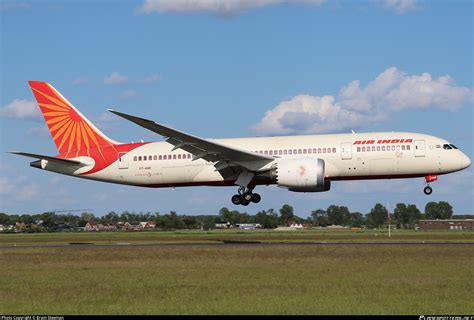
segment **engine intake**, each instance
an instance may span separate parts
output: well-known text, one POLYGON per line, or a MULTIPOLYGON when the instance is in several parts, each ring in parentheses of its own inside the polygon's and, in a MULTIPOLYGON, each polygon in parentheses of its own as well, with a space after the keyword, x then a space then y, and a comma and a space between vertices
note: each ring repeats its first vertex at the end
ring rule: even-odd
POLYGON ((324 160, 316 158, 299 158, 295 159, 278 159, 276 165, 276 180, 278 185, 287 188, 291 191, 298 192, 319 192, 328 191, 330 188, 330 181, 325 181, 325 164, 324 160))

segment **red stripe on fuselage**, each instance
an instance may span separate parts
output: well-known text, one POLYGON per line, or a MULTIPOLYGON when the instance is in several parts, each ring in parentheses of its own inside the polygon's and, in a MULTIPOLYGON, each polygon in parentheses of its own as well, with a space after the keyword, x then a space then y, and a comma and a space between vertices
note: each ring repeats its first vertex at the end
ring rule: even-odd
MULTIPOLYGON (((129 152, 151 142, 144 142, 140 143, 118 144, 112 146, 110 145, 99 148, 90 149, 90 156, 95 160, 95 164, 93 168, 89 171, 82 174, 82 175, 86 175, 94 173, 104 169, 114 163, 119 159, 119 154, 125 154, 129 152)), ((67 154, 60 154, 59 157, 64 158, 72 158, 70 157, 66 157, 67 154)))

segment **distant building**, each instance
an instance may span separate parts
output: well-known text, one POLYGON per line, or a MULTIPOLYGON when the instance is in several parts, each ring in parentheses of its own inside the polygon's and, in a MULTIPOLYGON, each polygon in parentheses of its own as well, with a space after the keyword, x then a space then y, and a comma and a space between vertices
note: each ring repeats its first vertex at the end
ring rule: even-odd
POLYGON ((291 228, 302 229, 304 228, 302 224, 294 223, 288 226, 291 228))
POLYGON ((121 227, 123 231, 138 231, 143 230, 142 226, 140 224, 134 225, 130 224, 129 222, 125 222, 121 227))
POLYGON ((84 230, 85 231, 113 231, 117 230, 117 226, 112 224, 97 224, 93 222, 89 222, 85 225, 84 230))
POLYGON ((225 229, 230 228, 234 227, 229 223, 231 222, 222 223, 224 222, 218 222, 216 223, 215 224, 215 228, 225 229))
POLYGON ((257 223, 243 223, 239 224, 236 224, 236 226, 240 229, 246 230, 250 230, 258 228, 261 228, 261 224, 257 223))
POLYGON ((419 228, 422 230, 474 230, 474 219, 441 219, 437 220, 419 220, 419 228))
POLYGON ((99 231, 98 226, 96 223, 92 222, 87 222, 87 223, 84 227, 84 231, 99 231))

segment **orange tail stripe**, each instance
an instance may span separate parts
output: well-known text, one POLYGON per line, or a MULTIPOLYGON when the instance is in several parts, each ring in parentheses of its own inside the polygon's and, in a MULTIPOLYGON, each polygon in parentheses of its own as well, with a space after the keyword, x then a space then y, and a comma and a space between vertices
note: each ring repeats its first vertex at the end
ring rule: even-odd
POLYGON ((67 109, 68 109, 72 108, 64 102, 56 98, 42 92, 34 88, 31 88, 36 92, 37 92, 52 102, 56 103, 58 105, 63 107, 67 109))
POLYGON ((84 123, 83 122, 79 123, 81 124, 81 133, 87 149, 88 151, 90 148, 90 146, 86 131, 84 127, 84 123))
POLYGON ((81 139, 82 141, 81 132, 81 123, 80 121, 77 125, 76 132, 76 140, 77 150, 81 150, 81 139))
POLYGON ((57 112, 43 112, 43 114, 45 117, 49 117, 58 116, 67 115, 71 113, 69 111, 59 112, 55 111, 57 112))
POLYGON ((55 105, 51 104, 41 103, 37 103, 41 106, 52 110, 61 111, 69 111, 69 109, 55 105))
POLYGON ((69 136, 70 129, 72 126, 73 122, 71 121, 69 125, 67 127, 65 132, 62 137, 61 142, 58 147, 58 149, 60 152, 61 154, 62 150, 62 147, 66 140, 69 136))
MULTIPOLYGON (((69 118, 68 121, 63 125, 53 137, 53 139, 56 143, 57 138, 59 138, 59 137, 67 128, 72 122, 71 118, 70 120, 69 118)), ((52 132, 53 132, 53 130, 49 130, 52 132)), ((58 149, 59 151, 59 148, 58 149)))
POLYGON ((60 128, 66 124, 68 120, 71 120, 67 118, 65 119, 64 119, 60 122, 56 124, 50 128, 50 131, 53 132, 60 128))
POLYGON ((70 135, 69 138, 68 153, 71 151, 73 145, 74 145, 76 130, 77 123, 74 123, 71 129, 70 135))
POLYGON ((69 118, 68 115, 64 115, 66 116, 61 116, 50 119, 45 122, 49 125, 50 125, 60 121, 65 120, 69 118))

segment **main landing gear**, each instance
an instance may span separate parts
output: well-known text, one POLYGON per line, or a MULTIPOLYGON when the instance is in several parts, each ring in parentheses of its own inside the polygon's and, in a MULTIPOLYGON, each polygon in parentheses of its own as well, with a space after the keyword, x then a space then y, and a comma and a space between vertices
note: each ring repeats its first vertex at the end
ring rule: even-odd
POLYGON ((425 177, 426 182, 426 186, 423 190, 426 195, 430 195, 433 191, 433 190, 429 185, 429 183, 437 180, 438 179, 437 175, 430 175, 425 177))
POLYGON ((239 187, 238 192, 238 194, 233 195, 231 199, 232 203, 235 205, 241 205, 246 206, 250 204, 250 202, 256 203, 260 202, 261 198, 261 196, 257 193, 253 193, 253 188, 239 187))

